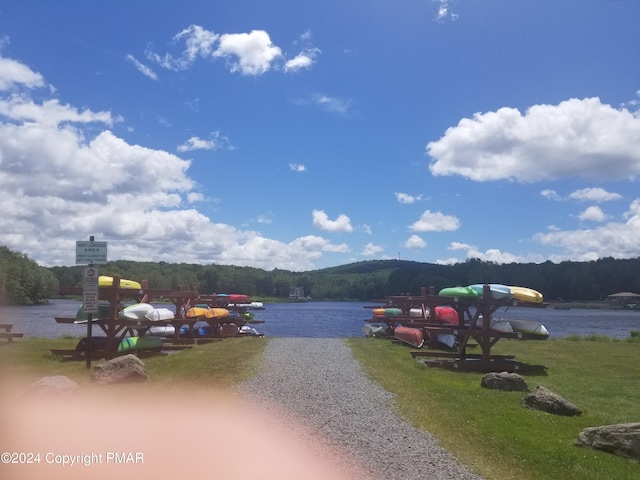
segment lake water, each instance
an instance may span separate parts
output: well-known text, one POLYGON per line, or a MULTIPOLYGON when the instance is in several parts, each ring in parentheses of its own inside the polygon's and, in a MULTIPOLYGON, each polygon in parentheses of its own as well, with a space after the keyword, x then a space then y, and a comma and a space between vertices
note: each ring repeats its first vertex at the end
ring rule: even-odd
MULTIPOLYGON (((362 329, 366 319, 371 318, 371 311, 362 307, 373 303, 347 302, 309 302, 295 303, 266 304, 266 309, 254 312, 256 320, 264 320, 263 324, 255 325, 256 329, 267 336, 296 337, 322 337, 329 338, 352 337, 363 337, 362 329)), ((531 319, 538 320, 546 326, 553 338, 559 338, 574 334, 582 336, 593 334, 603 334, 618 338, 627 338, 632 330, 640 330, 640 311, 611 310, 603 309, 577 309, 565 310, 509 307, 495 311, 494 318, 519 319, 531 319)), ((0 307, 0 323, 14 323, 14 331, 24 332, 25 336, 34 337, 56 338, 63 335, 84 336, 86 332, 86 325, 60 324, 55 322, 54 317, 74 317, 81 302, 67 300, 52 300, 46 305, 19 307, 0 307)), ((98 329, 93 330, 98 335, 98 329)))

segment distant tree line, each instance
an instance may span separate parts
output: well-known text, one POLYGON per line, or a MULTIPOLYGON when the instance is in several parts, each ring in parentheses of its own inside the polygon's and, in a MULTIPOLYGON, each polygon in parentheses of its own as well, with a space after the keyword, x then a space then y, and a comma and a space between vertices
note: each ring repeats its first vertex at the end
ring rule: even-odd
MULTIPOLYGON (((422 287, 434 287, 436 292, 445 287, 483 283, 495 283, 526 286, 542 292, 548 301, 593 301, 621 291, 640 293, 640 258, 632 259, 603 258, 596 261, 584 262, 501 264, 472 259, 453 265, 442 265, 396 260, 375 260, 304 272, 295 272, 277 269, 270 271, 255 268, 223 265, 175 264, 159 262, 112 261, 98 267, 101 275, 119 275, 123 278, 139 281, 146 279, 150 288, 174 289, 180 286, 185 289, 195 288, 201 293, 242 293, 252 297, 288 298, 292 287, 302 287, 305 295, 317 300, 355 300, 370 301, 404 293, 419 294, 422 287)), ((57 295, 60 286, 81 286, 84 268, 80 266, 41 267, 24 255, 0 246, 0 304, 35 304, 57 295)))
MULTIPOLYGON (((369 301, 403 293, 419 294, 422 287, 434 287, 436 292, 445 287, 478 283, 497 283, 530 287, 543 293, 547 301, 593 301, 621 291, 640 292, 640 258, 632 259, 604 258, 596 261, 584 262, 501 264, 473 259, 453 265, 442 265, 396 260, 369 261, 306 272, 294 272, 277 269, 269 271, 254 268, 220 265, 178 264, 124 261, 114 261, 100 267, 100 273, 106 275, 119 275, 123 278, 137 280, 147 279, 151 288, 172 289, 180 285, 185 289, 196 287, 200 293, 243 293, 249 296, 288 298, 291 287, 302 287, 305 295, 317 300, 356 300, 369 301)), ((83 267, 69 267, 53 267, 49 269, 61 286, 81 286, 83 267)))
POLYGON ((0 246, 0 304, 25 305, 42 303, 58 293, 58 281, 51 271, 39 265, 25 255, 12 251, 5 247, 0 246))

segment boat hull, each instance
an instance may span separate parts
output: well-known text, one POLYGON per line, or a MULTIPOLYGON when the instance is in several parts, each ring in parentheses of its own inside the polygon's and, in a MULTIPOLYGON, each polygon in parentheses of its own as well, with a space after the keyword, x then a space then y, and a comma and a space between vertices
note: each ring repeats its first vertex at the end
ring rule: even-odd
POLYGON ((440 290, 438 294, 440 296, 452 297, 459 298, 477 298, 478 295, 477 292, 469 287, 448 287, 440 290))
POLYGON ((459 325, 459 318, 458 313, 455 309, 451 307, 442 306, 438 306, 434 308, 435 312, 435 317, 437 321, 448 324, 455 325, 459 325))
MULTIPOLYGON (((502 299, 510 299, 514 297, 509 286, 498 284, 488 284, 492 298, 497 300, 502 299)), ((484 294, 484 284, 474 284, 468 286, 477 293, 478 297, 482 297, 484 294)))
POLYGON ((155 309, 152 305, 145 303, 137 303, 124 308, 119 314, 119 318, 123 319, 140 321, 141 320, 146 320, 146 314, 155 309))
POLYGON ((417 328, 407 327, 399 325, 394 328, 394 338, 407 344, 417 348, 421 348, 424 343, 424 336, 422 330, 417 328))
POLYGON ((145 318, 152 321, 171 320, 175 318, 174 312, 166 308, 162 307, 160 308, 155 308, 145 313, 145 318))
POLYGON ((530 288, 517 286, 509 286, 514 298, 519 301, 531 303, 543 303, 543 297, 542 293, 530 288))
MULTIPOLYGON (((132 280, 121 279, 119 284, 121 289, 129 289, 140 290, 142 287, 140 283, 132 280)), ((113 286, 113 277, 109 276, 99 276, 98 281, 98 286, 104 288, 113 286)))
POLYGON ((367 337, 382 337, 387 336, 387 327, 384 325, 365 325, 363 328, 363 334, 367 337))
POLYGON ((157 336, 144 336, 140 337, 127 337, 123 338, 118 347, 117 351, 121 353, 125 352, 150 349, 161 349, 163 344, 162 338, 157 336))
POLYGON ((545 326, 541 323, 535 320, 508 320, 512 327, 514 332, 523 333, 533 337, 544 339, 548 338, 550 334, 545 326))

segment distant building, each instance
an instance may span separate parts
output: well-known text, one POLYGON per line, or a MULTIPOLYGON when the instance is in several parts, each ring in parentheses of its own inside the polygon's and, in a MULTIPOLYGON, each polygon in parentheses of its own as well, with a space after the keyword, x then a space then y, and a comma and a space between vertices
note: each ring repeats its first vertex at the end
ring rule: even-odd
POLYGON ((305 297, 304 292, 304 288, 301 286, 291 286, 290 289, 289 298, 294 299, 304 299, 305 297))
POLYGON ((608 295, 607 298, 612 301, 622 304, 622 305, 635 304, 640 302, 640 294, 631 292, 622 292, 614 294, 608 295))

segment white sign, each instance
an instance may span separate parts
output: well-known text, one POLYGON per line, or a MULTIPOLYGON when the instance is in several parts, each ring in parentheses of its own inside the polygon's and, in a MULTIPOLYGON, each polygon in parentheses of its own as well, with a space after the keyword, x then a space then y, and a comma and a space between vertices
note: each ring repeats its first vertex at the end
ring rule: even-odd
POLYGON ((107 263, 107 242, 85 241, 76 241, 76 264, 103 264, 107 263))
POLYGON ((99 279, 98 269, 93 267, 86 267, 84 271, 83 282, 83 309, 84 313, 98 313, 99 289, 99 284, 98 277, 99 279))

